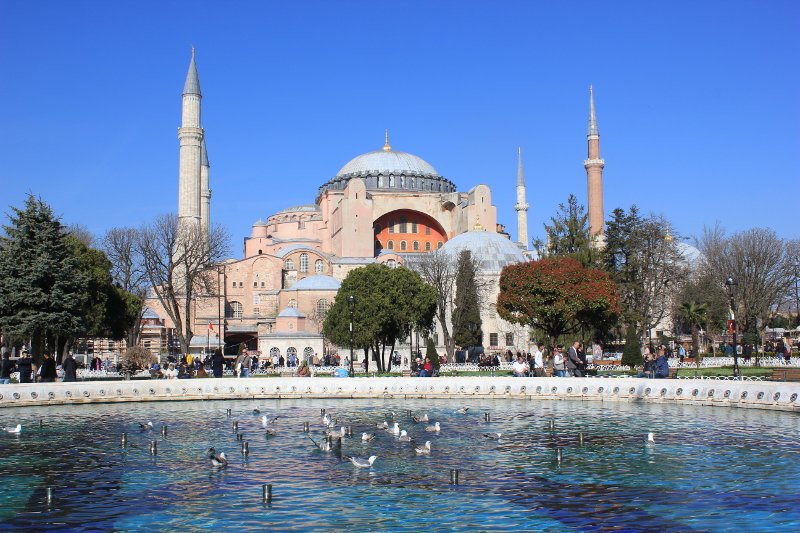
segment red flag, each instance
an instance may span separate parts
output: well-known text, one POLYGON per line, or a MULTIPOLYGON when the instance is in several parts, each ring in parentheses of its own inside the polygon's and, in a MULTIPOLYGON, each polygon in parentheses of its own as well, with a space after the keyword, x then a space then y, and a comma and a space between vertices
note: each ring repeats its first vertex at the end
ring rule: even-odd
POLYGON ((213 325, 209 322, 208 326, 209 330, 211 330, 213 332, 215 331, 213 325))

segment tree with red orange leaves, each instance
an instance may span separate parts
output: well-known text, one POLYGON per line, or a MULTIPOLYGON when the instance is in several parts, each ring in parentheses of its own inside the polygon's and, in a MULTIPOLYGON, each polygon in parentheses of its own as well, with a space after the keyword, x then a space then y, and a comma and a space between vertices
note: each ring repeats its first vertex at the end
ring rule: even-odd
POLYGON ((605 271, 582 266, 580 262, 570 257, 555 257, 506 266, 500 275, 500 291, 497 302, 498 315, 507 321, 530 326, 540 330, 552 340, 581 329, 601 332, 609 330, 615 323, 620 312, 617 286, 605 271))

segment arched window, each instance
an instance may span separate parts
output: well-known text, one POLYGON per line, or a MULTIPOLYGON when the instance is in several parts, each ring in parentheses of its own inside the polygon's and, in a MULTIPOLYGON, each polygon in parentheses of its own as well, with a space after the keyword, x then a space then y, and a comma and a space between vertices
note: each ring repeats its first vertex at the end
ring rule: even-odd
POLYGON ((441 241, 437 243, 437 249, 441 249, 443 245, 443 241, 442 243, 441 241))
POLYGON ((425 248, 426 252, 429 251, 431 251, 431 244, 430 242, 426 242, 425 244, 425 248))
POLYGON ((292 308, 296 308, 297 306, 297 301, 294 299, 290 299, 288 303, 288 307, 292 308))
POLYGON ((320 317, 324 316, 327 312, 329 308, 329 304, 328 300, 323 298, 323 299, 318 300, 317 305, 317 313, 320 317))
POLYGON ((388 232, 391 234, 395 233, 395 221, 393 220, 389 220, 388 223, 388 232))
POLYGON ((318 275, 319 274, 323 273, 324 268, 324 264, 322 260, 318 259, 315 263, 315 271, 318 275))
POLYGON ((425 234, 428 235, 432 234, 431 233, 431 229, 430 226, 426 226, 425 230, 425 234))
POLYGON ((288 271, 294 270, 294 264, 293 260, 289 259, 287 259, 286 261, 285 259, 285 264, 284 269, 288 271))
POLYGON ((271 357, 278 357, 280 356, 280 352, 279 348, 275 347, 272 347, 269 353, 271 357))
POLYGON ((416 221, 412 221, 411 226, 411 233, 415 233, 414 234, 418 233, 418 224, 416 221))
POLYGON ((389 240, 387 243, 387 249, 390 250, 394 250, 394 245, 393 241, 389 240))
POLYGON ((401 241, 400 245, 400 249, 401 251, 405 251, 407 250, 407 246, 406 241, 401 241))
POLYGON ((310 363, 313 358, 314 354, 314 349, 309 346, 304 349, 303 354, 304 360, 310 363))
POLYGON ((389 175, 389 187, 392 188, 395 186, 395 180, 394 176, 389 175))
POLYGON ((407 233, 407 220, 405 216, 401 216, 400 219, 400 224, 399 233, 403 234, 407 233))
POLYGON ((297 351, 295 347, 289 347, 287 350, 287 354, 286 352, 287 357, 295 356, 297 355, 297 351))
POLYGON ((419 251, 419 243, 418 241, 414 241, 413 244, 413 251, 419 251))
POLYGON ((397 265, 395 260, 393 259, 391 259, 387 261, 386 264, 389 268, 396 268, 397 265))
POLYGON ((227 311, 226 316, 229 318, 243 318, 243 307, 241 303, 237 301, 231 301, 228 305, 226 311, 227 311))
POLYGON ((415 187, 415 178, 411 177, 409 181, 409 188, 414 189, 415 187))
POLYGON ((308 272, 308 254, 303 252, 300 256, 300 272, 304 273, 308 272))

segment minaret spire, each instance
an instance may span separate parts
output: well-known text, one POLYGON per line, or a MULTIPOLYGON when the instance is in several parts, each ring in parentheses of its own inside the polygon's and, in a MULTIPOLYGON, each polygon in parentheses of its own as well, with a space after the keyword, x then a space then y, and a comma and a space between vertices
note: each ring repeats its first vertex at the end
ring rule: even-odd
POLYGON ((587 173, 588 203, 590 233, 594 240, 594 245, 599 248, 604 246, 604 217, 602 175, 605 161, 601 158, 600 151, 599 131, 596 118, 593 92, 593 88, 590 84, 590 108, 587 140, 588 144, 588 157, 584 162, 584 166, 587 173))
POLYGON ((195 59, 195 52, 193 48, 182 97, 182 119, 178 134, 180 145, 179 170, 179 190, 178 215, 181 223, 201 223, 203 218, 202 209, 203 196, 202 172, 204 132, 201 126, 201 102, 202 98, 195 59))
POLYGON ((518 233, 518 244, 524 250, 528 250, 528 234, 527 213, 529 205, 526 201, 526 190, 521 152, 521 147, 518 147, 518 166, 516 190, 517 196, 517 202, 514 209, 517 211, 518 233))
POLYGON ((388 127, 385 131, 385 145, 383 146, 383 150, 386 151, 391 151, 391 147, 389 143, 389 134, 388 127))

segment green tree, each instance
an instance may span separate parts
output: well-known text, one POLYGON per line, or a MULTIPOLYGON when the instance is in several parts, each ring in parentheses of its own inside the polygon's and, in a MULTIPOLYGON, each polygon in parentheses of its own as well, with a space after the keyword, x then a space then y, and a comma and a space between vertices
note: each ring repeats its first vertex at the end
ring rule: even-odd
POLYGON ((598 269, 586 268, 573 258, 559 257, 505 266, 500 275, 500 291, 497 301, 498 315, 507 321, 530 326, 546 335, 552 343, 563 335, 582 330, 598 330, 609 329, 615 322, 619 313, 619 297, 615 284, 606 273, 598 269))
POLYGON ((430 358, 432 365, 434 369, 438 369, 440 365, 439 361, 439 357, 433 337, 427 337, 426 342, 426 357, 430 358))
POLYGON ((477 280, 479 267, 477 262, 472 256, 470 250, 462 250, 459 255, 457 266, 457 272, 455 280, 456 286, 456 291, 452 314, 453 336, 456 345, 464 347, 482 345, 483 334, 478 297, 478 287, 477 280))
POLYGON ((534 239, 533 245, 540 258, 566 256, 575 258, 585 266, 591 266, 596 262, 597 254, 590 232, 588 221, 588 214, 583 206, 578 204, 577 198, 571 193, 568 198, 567 204, 559 204, 558 212, 551 219, 552 224, 544 224, 546 243, 539 239, 534 239))
POLYGON ((628 327, 626 332, 625 345, 623 352, 621 363, 632 368, 643 364, 643 357, 638 333, 635 327, 628 327))
POLYGON ((694 355, 699 358, 700 351, 699 346, 698 330, 701 324, 705 323, 707 317, 708 307, 705 303, 699 303, 695 301, 685 301, 679 307, 678 312, 680 317, 690 324, 691 330, 694 355))
POLYGON ((88 280, 58 218, 53 213, 51 208, 40 199, 28 194, 24 209, 12 207, 8 225, 4 225, 5 234, 0 240, 0 329, 4 334, 23 339, 30 337, 33 356, 39 361, 47 338, 70 337, 83 330, 84 306, 87 298, 88 280))

